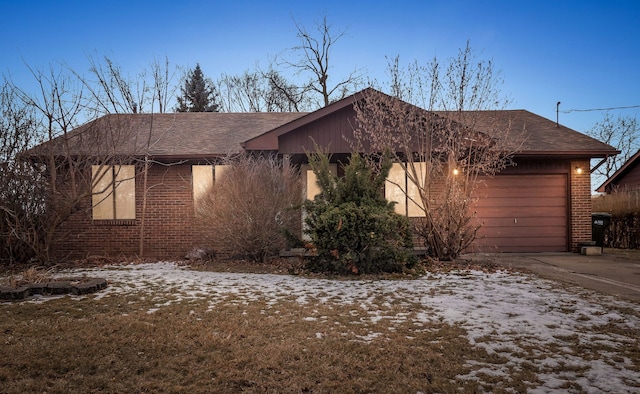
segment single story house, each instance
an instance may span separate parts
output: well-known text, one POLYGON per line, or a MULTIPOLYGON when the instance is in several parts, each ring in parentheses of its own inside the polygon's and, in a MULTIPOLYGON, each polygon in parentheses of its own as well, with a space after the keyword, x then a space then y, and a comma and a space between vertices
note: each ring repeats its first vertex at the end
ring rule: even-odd
POLYGON ((610 193, 617 190, 640 191, 640 150, 631 157, 610 177, 597 189, 598 192, 605 193, 610 193))
MULTIPOLYGON (((313 195, 313 173, 306 168, 306 152, 313 151, 315 143, 331 151, 335 162, 349 155, 352 150, 346 140, 352 135, 355 116, 354 103, 363 97, 360 92, 311 113, 183 113, 106 115, 69 133, 66 144, 75 155, 88 155, 96 150, 96 143, 79 143, 94 135, 109 135, 108 143, 99 143, 104 158, 130 157, 130 162, 92 168, 91 175, 100 187, 83 200, 83 206, 59 227, 55 244, 55 256, 82 258, 90 256, 137 256, 142 249, 146 258, 181 258, 194 247, 205 246, 207 242, 194 224, 195 206, 198 197, 225 167, 224 158, 243 152, 265 152, 275 154, 301 167, 305 176, 310 177, 307 183, 308 195, 313 195), (144 178, 135 162, 151 164, 144 178), (111 186, 115 178, 121 184, 115 191, 111 186)), ((590 160, 617 154, 615 149, 592 138, 525 110, 479 111, 474 127, 490 135, 492 127, 512 127, 524 131, 526 139, 513 160, 517 164, 486 180, 486 187, 475 208, 476 219, 482 226, 472 251, 503 252, 556 252, 577 251, 579 243, 591 241, 591 201, 590 160)), ((399 211, 412 217, 410 208, 398 200, 399 211)))

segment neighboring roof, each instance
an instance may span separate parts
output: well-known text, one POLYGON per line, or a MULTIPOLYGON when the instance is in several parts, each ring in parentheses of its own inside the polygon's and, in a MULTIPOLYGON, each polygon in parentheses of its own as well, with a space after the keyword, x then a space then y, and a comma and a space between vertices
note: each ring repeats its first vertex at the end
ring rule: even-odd
POLYGON ((599 187, 595 190, 602 193, 607 192, 608 187, 618 184, 621 179, 628 173, 640 164, 640 150, 631 157, 610 177, 599 187))
MULTIPOLYGON (((146 114, 113 114, 107 115, 74 129, 69 135, 70 151, 77 155, 95 154, 97 147, 103 148, 101 154, 113 151, 117 154, 141 156, 147 154, 155 158, 202 158, 238 154, 241 150, 241 142, 256 136, 301 117, 306 113, 282 113, 278 112, 260 113, 217 113, 213 112, 146 114)), ((29 154, 36 155, 40 152, 48 152, 49 146, 61 152, 63 139, 59 137, 28 151, 29 154)))

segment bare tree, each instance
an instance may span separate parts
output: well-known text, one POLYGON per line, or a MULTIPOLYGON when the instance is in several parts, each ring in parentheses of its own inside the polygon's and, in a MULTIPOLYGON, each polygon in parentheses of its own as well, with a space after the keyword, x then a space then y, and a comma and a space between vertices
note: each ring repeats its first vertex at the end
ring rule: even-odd
MULTIPOLYGON (((11 214, 14 219, 10 226, 13 235, 30 248, 35 257, 44 262, 52 260, 51 247, 62 224, 73 214, 83 208, 82 202, 93 195, 105 192, 97 189, 102 180, 92 174, 92 169, 99 168, 98 173, 105 174, 104 168, 120 168, 120 164, 131 163, 131 156, 122 153, 121 145, 128 146, 133 152, 136 144, 131 140, 128 127, 105 120, 89 122, 79 129, 79 123, 83 121, 84 99, 84 84, 64 67, 56 68, 50 66, 46 72, 29 68, 37 84, 38 90, 33 95, 12 84, 10 88, 23 109, 30 117, 28 135, 37 137, 43 144, 20 152, 14 159, 21 167, 33 199, 23 211, 14 210, 11 214)), ((10 125, 12 131, 18 134, 17 124, 10 125)))
POLYGON ((84 107, 92 113, 87 114, 91 118, 106 114, 117 113, 164 113, 170 109, 170 103, 178 87, 175 80, 180 68, 171 65, 167 57, 162 61, 155 59, 151 62, 148 69, 142 70, 133 77, 127 75, 117 63, 105 56, 101 60, 95 56, 87 56, 90 65, 88 77, 68 68, 82 83, 83 87, 88 93, 85 98, 84 107))
POLYGON ((290 82, 280 73, 271 68, 265 72, 258 69, 254 71, 246 71, 242 74, 238 75, 223 74, 217 82, 217 89, 220 94, 222 112, 297 112, 307 110, 309 106, 309 101, 306 96, 300 89, 290 82))
POLYGON ((37 141, 36 130, 36 118, 33 109, 22 104, 14 87, 4 79, 0 88, 0 262, 9 263, 26 261, 36 255, 32 245, 37 244, 40 239, 40 233, 34 230, 41 228, 45 219, 44 210, 45 202, 40 172, 29 163, 15 159, 17 155, 31 146, 37 141))
POLYGON ((93 56, 89 56, 88 59, 90 66, 90 77, 86 78, 70 69, 83 83, 84 86, 89 93, 86 108, 95 112, 89 116, 95 117, 106 114, 113 113, 136 113, 142 110, 144 103, 146 93, 148 89, 145 79, 139 75, 135 78, 131 78, 124 74, 120 66, 106 56, 101 61, 93 56))
MULTIPOLYGON (((142 70, 134 80, 125 76, 121 68, 106 56, 102 63, 90 57, 90 72, 94 79, 85 78, 74 72, 86 90, 91 92, 84 105, 92 117, 110 113, 163 113, 170 109, 169 104, 178 88, 175 79, 180 67, 172 67, 167 57, 162 62, 156 58, 151 62, 148 70, 142 70)), ((144 257, 144 246, 147 200, 149 190, 157 186, 148 184, 148 173, 153 165, 171 165, 153 161, 149 153, 161 135, 152 140, 153 122, 150 122, 146 138, 142 135, 127 135, 132 149, 131 156, 123 155, 137 165, 136 172, 143 178, 142 211, 140 221, 139 248, 138 255, 144 257)), ((126 124, 120 124, 121 132, 125 134, 133 133, 126 124)))
POLYGON ((180 69, 177 67, 171 67, 169 60, 166 56, 163 61, 156 59, 153 60, 150 65, 152 99, 151 104, 150 112, 154 112, 156 108, 154 104, 158 103, 157 112, 160 113, 164 113, 168 111, 170 107, 170 102, 174 96, 179 86, 175 82, 176 77, 180 69))
MULTIPOLYGON (((51 66, 44 72, 27 66, 36 83, 36 92, 28 92, 9 81, 4 82, 1 93, 2 128, 0 157, 3 185, 0 205, 3 241, 10 242, 10 250, 17 251, 20 247, 20 259, 33 256, 44 262, 52 259, 51 248, 55 238, 61 235, 63 225, 72 215, 90 213, 97 197, 115 201, 114 194, 118 186, 138 175, 144 175, 144 203, 149 189, 157 185, 147 185, 147 173, 154 162, 148 154, 162 133, 152 134, 153 122, 149 122, 149 131, 146 136, 140 133, 140 128, 131 117, 101 117, 106 114, 165 111, 177 86, 172 82, 176 71, 170 67, 168 60, 152 62, 150 70, 142 71, 135 79, 128 78, 114 62, 105 57, 103 64, 89 57, 91 68, 88 78, 65 65, 51 66)), ((140 254, 143 254, 144 225, 142 223, 140 254)))
POLYGON ((314 32, 309 32, 307 28, 294 20, 300 44, 290 49, 294 56, 294 60, 285 60, 280 63, 295 70, 295 74, 302 76, 308 80, 297 87, 304 94, 314 93, 321 95, 316 106, 327 106, 332 102, 343 98, 355 91, 362 82, 362 77, 359 70, 353 71, 337 82, 330 82, 330 72, 333 67, 332 57, 334 46, 345 35, 345 30, 338 31, 332 30, 332 26, 328 22, 326 16, 316 25, 314 32))
POLYGON ((616 171, 632 156, 640 149, 640 132, 638 128, 637 118, 620 116, 614 119, 611 114, 607 112, 602 120, 596 123, 587 133, 589 135, 620 150, 620 154, 608 158, 602 166, 598 167, 594 175, 604 178, 609 178, 616 171))
POLYGON ((305 94, 304 90, 296 86, 290 81, 285 78, 282 74, 271 67, 268 71, 262 73, 263 77, 268 81, 268 88, 266 96, 266 100, 268 104, 268 108, 271 108, 279 112, 289 112, 312 111, 311 99, 305 94))
POLYGON ((478 123, 478 111, 498 108, 504 102, 497 87, 501 80, 495 75, 492 62, 476 60, 468 43, 456 56, 443 66, 436 58, 424 67, 415 62, 405 69, 401 69, 397 58, 390 62, 390 90, 395 97, 384 94, 372 89, 365 91, 364 96, 356 105, 355 148, 368 153, 391 152, 402 173, 390 176, 388 188, 397 188, 407 200, 406 204, 414 210, 415 231, 422 239, 433 257, 446 260, 455 258, 474 241, 479 226, 474 223, 472 208, 476 191, 484 176, 491 176, 509 165, 512 154, 520 148, 522 141, 518 133, 484 124, 481 130, 478 123))
POLYGON ((217 89, 220 95, 222 111, 227 112, 266 112, 267 104, 265 98, 266 90, 265 81, 259 73, 246 71, 240 75, 235 75, 223 74, 217 82, 217 89))

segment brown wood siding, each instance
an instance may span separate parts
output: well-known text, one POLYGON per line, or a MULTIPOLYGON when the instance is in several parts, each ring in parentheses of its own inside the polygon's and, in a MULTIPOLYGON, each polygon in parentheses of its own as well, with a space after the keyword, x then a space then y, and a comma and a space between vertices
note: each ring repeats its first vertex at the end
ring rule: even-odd
POLYGON ((325 149, 329 149, 331 153, 348 153, 352 152, 351 146, 344 137, 345 136, 351 139, 353 132, 353 125, 355 125, 355 115, 352 107, 349 106, 309 124, 307 124, 291 132, 285 134, 279 137, 279 153, 284 154, 298 154, 315 151, 314 143, 325 149))
POLYGON ((566 252, 568 248, 568 229, 567 174, 548 174, 546 175, 501 175, 486 180, 486 184, 478 193, 479 199, 475 205, 476 221, 482 225, 471 251, 494 252, 566 252))
POLYGON ((636 164, 631 168, 616 182, 616 187, 621 189, 634 190, 640 190, 640 164, 636 164))

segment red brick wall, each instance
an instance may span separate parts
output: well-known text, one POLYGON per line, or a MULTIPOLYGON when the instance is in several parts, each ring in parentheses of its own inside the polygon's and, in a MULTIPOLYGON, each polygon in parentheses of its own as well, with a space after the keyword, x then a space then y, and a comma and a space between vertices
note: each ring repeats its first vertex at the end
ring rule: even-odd
POLYGON ((132 221, 106 221, 92 222, 91 217, 91 204, 90 197, 83 202, 82 209, 63 224, 56 234, 56 240, 53 246, 53 255, 59 258, 85 258, 93 256, 122 257, 140 257, 162 259, 181 259, 193 246, 207 246, 194 223, 194 213, 191 178, 191 165, 187 164, 170 166, 164 166, 156 164, 149 169, 147 183, 147 204, 144 222, 144 235, 143 240, 144 254, 140 256, 140 244, 143 211, 143 177, 138 170, 136 174, 136 219, 132 221))
MULTIPOLYGON (((89 197, 84 203, 81 210, 75 214, 60 227, 53 245, 53 255, 59 258, 84 258, 93 256, 122 257, 130 258, 139 257, 162 259, 181 259, 195 246, 210 247, 211 243, 205 240, 205 232, 198 230, 198 226, 195 222, 191 179, 191 165, 160 166, 156 164, 150 168, 147 183, 147 205, 144 229, 144 255, 140 256, 140 242, 142 222, 143 178, 139 172, 136 177, 136 219, 132 221, 114 222, 92 222, 91 217, 91 202, 89 197)), ((570 207, 570 250, 577 251, 578 243, 591 241, 591 187, 588 160, 571 162, 569 175, 571 192, 570 207), (576 167, 583 168, 582 174, 577 174, 576 167)), ((522 170, 530 166, 524 165, 517 169, 522 170)))
POLYGON ((571 195, 570 203, 571 217, 570 237, 571 241, 571 251, 578 252, 578 245, 583 242, 590 242, 592 238, 591 217, 592 208, 591 201, 590 160, 571 161, 570 181, 571 195), (580 174, 577 170, 578 168, 583 169, 580 174))

